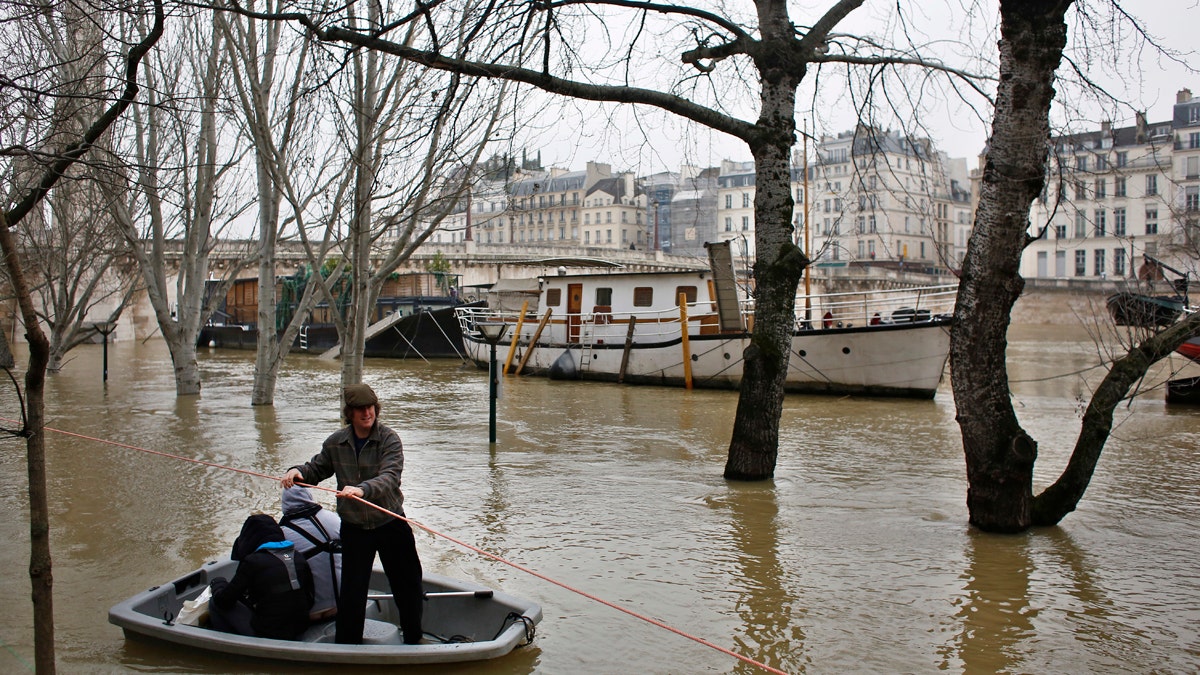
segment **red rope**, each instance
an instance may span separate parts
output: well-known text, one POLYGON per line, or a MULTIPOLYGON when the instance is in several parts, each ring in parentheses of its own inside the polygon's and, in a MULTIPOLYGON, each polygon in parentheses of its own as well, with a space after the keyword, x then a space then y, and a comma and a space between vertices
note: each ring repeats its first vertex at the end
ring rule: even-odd
MULTIPOLYGON (((393 517, 407 522, 455 544, 588 599, 665 630, 777 675, 788 675, 785 671, 777 669, 652 618, 579 589, 497 555, 465 542, 356 496, 351 498, 393 517)), ((239 473, 280 482, 280 477, 154 450, 44 426, 45 430, 80 439, 87 440, 145 453, 239 473)), ((336 489, 318 486, 307 486, 320 490, 336 494, 336 489)))

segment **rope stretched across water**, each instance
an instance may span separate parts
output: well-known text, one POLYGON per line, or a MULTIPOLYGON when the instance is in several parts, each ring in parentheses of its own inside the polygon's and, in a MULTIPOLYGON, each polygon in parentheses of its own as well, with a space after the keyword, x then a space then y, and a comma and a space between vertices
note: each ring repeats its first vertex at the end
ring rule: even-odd
MULTIPOLYGON (((632 617, 710 648, 776 675, 788 675, 780 670, 647 616, 552 578, 534 570, 441 532, 410 518, 403 516, 356 496, 346 497, 356 500, 368 506, 474 552, 632 617)), ((178 455, 44 426, 45 431, 163 457, 266 479, 279 483, 280 477, 240 468, 178 455)), ((301 485, 336 494, 337 489, 296 483, 301 485)))

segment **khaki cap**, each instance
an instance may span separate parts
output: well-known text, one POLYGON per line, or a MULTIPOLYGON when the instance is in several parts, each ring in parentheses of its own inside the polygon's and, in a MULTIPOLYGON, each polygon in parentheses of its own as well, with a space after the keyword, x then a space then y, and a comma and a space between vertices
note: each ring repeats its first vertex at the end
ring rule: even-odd
POLYGON ((367 384, 353 384, 345 387, 343 394, 345 405, 356 408, 376 405, 378 401, 376 394, 367 384))

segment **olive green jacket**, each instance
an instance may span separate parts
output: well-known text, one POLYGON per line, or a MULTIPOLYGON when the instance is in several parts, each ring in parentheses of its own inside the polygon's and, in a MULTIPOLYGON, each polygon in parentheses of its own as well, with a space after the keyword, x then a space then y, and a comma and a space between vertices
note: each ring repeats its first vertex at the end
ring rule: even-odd
MULTIPOLYGON (((403 515, 403 495, 401 491, 401 477, 404 461, 402 444, 397 432, 377 421, 357 457, 354 448, 353 426, 347 426, 330 435, 323 443, 321 451, 307 463, 293 467, 301 472, 303 483, 314 485, 335 474, 338 490, 354 485, 363 491, 363 499, 399 515, 403 515)), ((374 529, 392 520, 392 516, 353 499, 338 499, 337 512, 343 521, 365 529, 374 529)))

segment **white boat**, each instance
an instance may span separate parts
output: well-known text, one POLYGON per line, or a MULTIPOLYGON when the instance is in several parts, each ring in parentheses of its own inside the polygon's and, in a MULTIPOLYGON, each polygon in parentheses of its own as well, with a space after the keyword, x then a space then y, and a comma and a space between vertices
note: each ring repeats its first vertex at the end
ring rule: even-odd
MULTIPOLYGON (((737 388, 741 383, 743 352, 750 344, 754 306, 735 285, 731 268, 723 274, 718 263, 709 270, 682 272, 605 273, 540 277, 533 283, 524 315, 510 306, 469 307, 457 309, 468 357, 481 368, 488 368, 492 349, 479 328, 501 323, 507 327, 497 347, 499 365, 511 373, 672 386, 713 388, 737 388)), ((785 389, 790 392, 932 398, 943 376, 949 350, 949 332, 958 284, 806 296, 798 297, 785 389)))
POLYGON ((296 641, 243 636, 175 622, 185 601, 195 599, 214 577, 233 578, 237 563, 229 559, 208 564, 176 580, 149 589, 111 607, 108 621, 122 628, 126 637, 150 638, 206 650, 275 660, 353 664, 405 664, 474 661, 500 657, 531 641, 542 614, 540 606, 475 584, 425 572, 424 579, 426 602, 422 620, 425 638, 421 644, 404 645, 397 625, 399 619, 385 574, 378 567, 373 571, 362 645, 335 644, 333 620, 314 624, 296 641))

